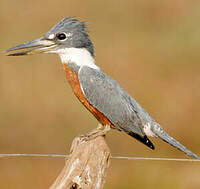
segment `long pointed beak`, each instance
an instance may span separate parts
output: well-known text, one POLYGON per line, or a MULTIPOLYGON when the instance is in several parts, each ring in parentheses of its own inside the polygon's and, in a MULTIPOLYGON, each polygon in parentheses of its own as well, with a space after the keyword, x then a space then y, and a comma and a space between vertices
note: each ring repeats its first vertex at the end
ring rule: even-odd
POLYGON ((5 53, 9 53, 6 55, 10 56, 13 56, 28 55, 42 53, 47 53, 51 50, 56 46, 59 45, 52 40, 46 39, 42 37, 42 38, 37 39, 23 44, 18 45, 14 47, 10 48, 5 51, 5 53))

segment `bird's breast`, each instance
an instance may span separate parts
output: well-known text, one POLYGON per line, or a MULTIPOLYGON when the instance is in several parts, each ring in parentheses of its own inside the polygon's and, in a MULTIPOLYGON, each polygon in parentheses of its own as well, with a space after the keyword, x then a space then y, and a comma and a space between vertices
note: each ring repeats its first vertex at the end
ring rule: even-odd
POLYGON ((96 108, 89 103, 82 91, 79 80, 77 71, 73 70, 74 69, 67 64, 63 64, 65 72, 66 72, 66 77, 75 95, 84 106, 92 113, 101 124, 105 125, 109 125, 113 128, 115 128, 113 124, 102 114, 104 113, 99 112, 96 108))

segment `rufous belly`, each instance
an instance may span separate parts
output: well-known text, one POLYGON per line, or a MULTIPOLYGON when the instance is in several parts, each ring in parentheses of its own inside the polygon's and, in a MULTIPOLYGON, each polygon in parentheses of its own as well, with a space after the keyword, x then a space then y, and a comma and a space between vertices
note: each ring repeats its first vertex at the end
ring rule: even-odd
POLYGON ((73 69, 66 64, 63 64, 65 72, 66 72, 66 77, 74 93, 81 103, 91 112, 102 125, 110 125, 112 129, 116 127, 102 114, 104 113, 99 112, 95 107, 90 104, 84 95, 81 89, 80 84, 78 77, 78 73, 72 70, 73 69))

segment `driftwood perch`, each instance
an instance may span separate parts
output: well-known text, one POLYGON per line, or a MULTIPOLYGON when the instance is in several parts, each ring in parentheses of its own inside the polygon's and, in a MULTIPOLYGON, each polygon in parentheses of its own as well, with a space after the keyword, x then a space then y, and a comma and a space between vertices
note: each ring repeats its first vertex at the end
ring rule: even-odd
POLYGON ((70 154, 66 161, 65 166, 53 184, 49 189, 102 189, 104 185, 107 171, 109 165, 110 151, 105 141, 105 136, 97 136, 96 138, 88 139, 89 134, 88 136, 81 136, 74 139, 71 147, 70 154))

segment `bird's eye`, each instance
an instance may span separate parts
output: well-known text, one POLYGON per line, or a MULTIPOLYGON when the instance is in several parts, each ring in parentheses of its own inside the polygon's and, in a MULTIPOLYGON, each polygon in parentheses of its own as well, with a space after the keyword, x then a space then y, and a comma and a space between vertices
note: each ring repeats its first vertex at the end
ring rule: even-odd
POLYGON ((66 34, 64 33, 59 33, 58 35, 57 33, 57 38, 60 40, 65 40, 66 38, 66 34))

